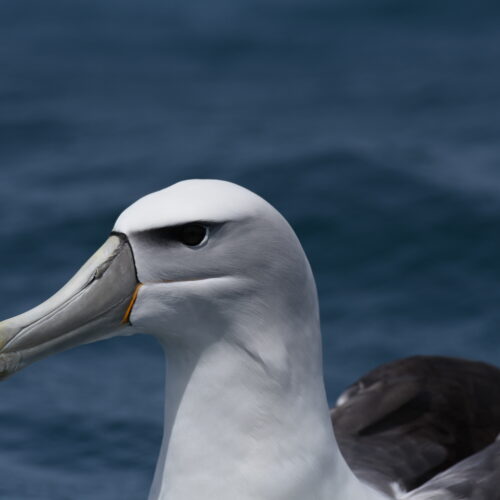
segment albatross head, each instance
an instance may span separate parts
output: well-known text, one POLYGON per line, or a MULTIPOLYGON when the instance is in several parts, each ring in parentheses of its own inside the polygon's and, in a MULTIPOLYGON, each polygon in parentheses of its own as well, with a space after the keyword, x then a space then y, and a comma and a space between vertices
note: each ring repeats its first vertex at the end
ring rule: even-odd
POLYGON ((78 345, 114 336, 141 332, 155 335, 166 348, 167 353, 184 351, 197 354, 219 342, 226 342, 247 353, 249 358, 267 370, 286 370, 291 348, 305 358, 309 352, 311 367, 318 365, 319 346, 311 350, 311 342, 318 343, 317 334, 304 327, 300 335, 291 335, 306 325, 318 322, 317 303, 314 282, 306 257, 293 231, 283 217, 270 205, 252 192, 229 182, 210 180, 188 180, 141 198, 120 215, 108 240, 61 290, 48 300, 30 311, 0 323, 0 374, 5 376, 46 355, 78 345), (293 325, 289 330, 273 326, 273 322, 293 325))

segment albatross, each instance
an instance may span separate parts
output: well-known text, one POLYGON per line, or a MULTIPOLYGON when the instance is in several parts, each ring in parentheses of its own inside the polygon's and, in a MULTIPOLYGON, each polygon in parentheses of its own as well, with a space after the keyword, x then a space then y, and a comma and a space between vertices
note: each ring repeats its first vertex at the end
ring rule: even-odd
POLYGON ((413 357, 379 367, 356 382, 340 396, 334 409, 329 411, 323 380, 320 323, 317 293, 312 271, 298 238, 283 216, 261 197, 238 185, 218 180, 187 180, 143 197, 126 209, 118 218, 108 239, 59 292, 36 308, 0 323, 0 376, 5 377, 43 357, 85 343, 139 332, 154 335, 165 349, 167 364, 163 439, 149 500, 384 500, 392 499, 431 500, 500 500, 500 401, 500 370, 484 363, 440 357, 413 357))

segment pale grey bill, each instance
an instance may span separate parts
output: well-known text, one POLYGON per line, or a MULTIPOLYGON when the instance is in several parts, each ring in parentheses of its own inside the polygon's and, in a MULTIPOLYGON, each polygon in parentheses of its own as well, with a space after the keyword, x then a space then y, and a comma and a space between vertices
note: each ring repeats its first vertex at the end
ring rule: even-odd
POLYGON ((50 354, 76 346, 119 334, 121 329, 125 329, 129 310, 133 302, 135 290, 138 284, 132 251, 125 236, 112 234, 104 244, 83 266, 65 286, 49 299, 38 306, 18 316, 0 322, 0 378, 4 378, 34 361, 50 354))

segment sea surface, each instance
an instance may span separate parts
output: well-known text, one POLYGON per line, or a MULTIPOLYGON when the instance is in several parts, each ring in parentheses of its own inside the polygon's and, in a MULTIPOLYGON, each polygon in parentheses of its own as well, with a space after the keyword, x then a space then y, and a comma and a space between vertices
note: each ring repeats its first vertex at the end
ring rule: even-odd
MULTIPOLYGON (((275 205, 293 225, 311 261, 320 294, 324 342, 325 379, 330 403, 350 383, 376 365, 416 353, 467 357, 500 364, 500 5, 497 1, 397 0, 2 0, 0 12, 0 318, 9 317, 37 304, 58 289, 106 238, 119 212, 139 197, 184 178, 205 177, 231 180, 254 190, 275 205)), ((85 346, 41 361, 0 384, 0 500, 141 500, 147 497, 162 434, 164 359, 158 343, 143 334, 85 346)))

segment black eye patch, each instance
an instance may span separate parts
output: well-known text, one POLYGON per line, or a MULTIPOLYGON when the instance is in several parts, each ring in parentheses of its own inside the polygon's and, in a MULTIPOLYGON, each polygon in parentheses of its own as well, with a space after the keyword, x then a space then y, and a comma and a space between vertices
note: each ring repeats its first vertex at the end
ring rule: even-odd
POLYGON ((191 247, 199 246, 206 238, 209 230, 208 225, 200 222, 194 222, 181 225, 148 230, 140 233, 151 240, 164 244, 169 244, 174 242, 178 242, 191 247))

